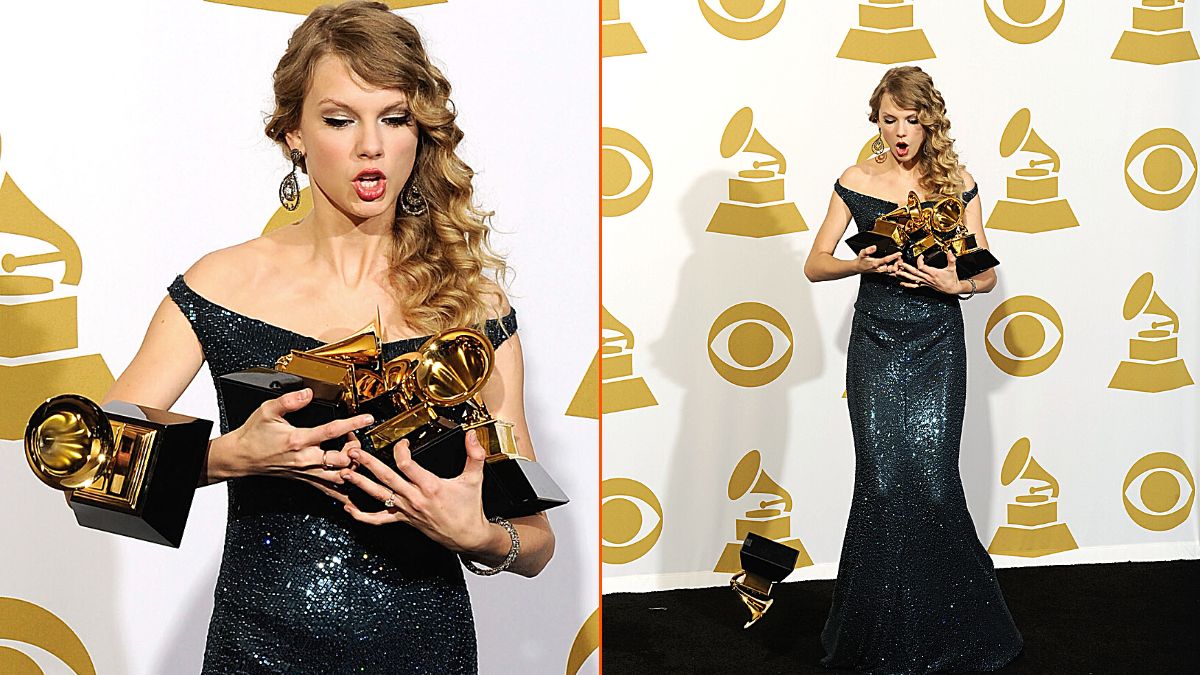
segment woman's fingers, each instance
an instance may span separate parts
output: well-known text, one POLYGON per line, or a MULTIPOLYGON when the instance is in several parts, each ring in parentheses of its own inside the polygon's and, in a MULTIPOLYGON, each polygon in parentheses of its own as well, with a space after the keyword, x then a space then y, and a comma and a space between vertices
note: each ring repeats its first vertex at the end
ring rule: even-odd
POLYGON ((360 462, 364 467, 371 468, 371 461, 392 475, 402 485, 397 485, 395 489, 390 485, 381 484, 356 471, 344 470, 340 473, 342 479, 380 502, 385 503, 390 500, 395 504, 402 503, 407 506, 409 501, 411 486, 407 485, 393 472, 368 453, 358 451, 360 462))
POLYGON ((284 415, 301 409, 311 401, 313 391, 307 387, 264 402, 259 409, 269 419, 281 419, 284 415))
POLYGON ((427 493, 432 493, 438 491, 442 479, 418 464, 411 456, 410 445, 407 440, 401 440, 395 444, 393 453, 397 468, 403 476, 427 493))
POLYGON ((471 430, 466 435, 465 445, 467 457, 463 472, 460 477, 472 482, 482 483, 483 473, 486 457, 486 452, 479 441, 476 430, 471 430))
POLYGON ((313 446, 318 446, 327 441, 332 440, 369 425, 373 422, 373 417, 367 413, 355 417, 335 420, 319 426, 305 429, 298 429, 294 438, 298 447, 313 446))
POLYGON ((382 511, 374 512, 365 512, 361 510, 351 502, 347 501, 344 505, 344 509, 351 517, 360 522, 373 525, 381 525, 399 522, 410 522, 405 516, 403 512, 395 508, 386 509, 382 511))

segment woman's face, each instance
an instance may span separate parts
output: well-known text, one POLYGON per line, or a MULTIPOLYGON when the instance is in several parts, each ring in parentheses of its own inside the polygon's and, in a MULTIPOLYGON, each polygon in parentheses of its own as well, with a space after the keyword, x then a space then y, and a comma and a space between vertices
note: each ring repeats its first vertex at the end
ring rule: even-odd
POLYGON ((363 81, 338 57, 326 54, 317 62, 302 108, 300 128, 288 134, 289 146, 305 153, 307 173, 312 184, 335 208, 358 221, 394 212, 396 200, 412 172, 418 145, 417 128, 408 111, 406 95, 400 90, 375 88, 363 81))
POLYGON ((878 121, 881 136, 896 160, 901 163, 908 162, 918 156, 925 138, 925 130, 917 118, 917 111, 902 109, 887 92, 881 98, 878 121))

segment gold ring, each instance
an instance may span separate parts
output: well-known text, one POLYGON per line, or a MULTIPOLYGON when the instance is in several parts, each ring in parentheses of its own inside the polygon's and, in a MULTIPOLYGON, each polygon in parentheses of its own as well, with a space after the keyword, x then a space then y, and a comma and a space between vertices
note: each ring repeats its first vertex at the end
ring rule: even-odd
POLYGON ((389 498, 383 502, 385 507, 389 509, 395 507, 395 503, 396 495, 394 492, 391 492, 389 498))
POLYGON ((328 464, 327 459, 327 454, 332 450, 324 450, 322 456, 321 462, 322 466, 325 470, 332 470, 335 468, 328 464))

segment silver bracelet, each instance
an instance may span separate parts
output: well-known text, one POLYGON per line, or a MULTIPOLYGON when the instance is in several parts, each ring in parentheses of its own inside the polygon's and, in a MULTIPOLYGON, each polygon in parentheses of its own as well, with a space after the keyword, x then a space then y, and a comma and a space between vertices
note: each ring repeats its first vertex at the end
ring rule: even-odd
POLYGON ((516 559, 520 551, 520 540, 517 530, 508 520, 498 517, 492 517, 489 522, 501 525, 509 534, 511 542, 511 547, 505 559, 496 567, 490 568, 479 565, 460 554, 460 559, 464 567, 471 573, 482 576, 492 576, 508 569, 516 559))
POLYGON ((969 300, 976 293, 977 285, 973 277, 966 280, 970 283, 971 287, 970 293, 964 297, 963 295, 959 294, 956 296, 961 300, 969 300))

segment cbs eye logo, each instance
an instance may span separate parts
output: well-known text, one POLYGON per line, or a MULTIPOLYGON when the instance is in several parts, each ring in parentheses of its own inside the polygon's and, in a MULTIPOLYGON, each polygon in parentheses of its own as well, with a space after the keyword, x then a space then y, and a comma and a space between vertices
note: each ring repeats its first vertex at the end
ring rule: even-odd
POLYGON ((644 484, 628 478, 611 478, 602 482, 602 562, 609 564, 625 564, 640 558, 652 549, 660 537, 663 523, 663 511, 657 496, 644 484), (653 515, 654 524, 649 523, 649 515, 653 515))
POLYGON ((751 40, 761 37, 771 31, 778 23, 784 11, 786 0, 697 0, 702 14, 711 27, 727 37, 739 40, 751 40))
POLYGON ((1137 201, 1149 208, 1161 211, 1171 210, 1181 205, 1190 195, 1196 183, 1197 165, 1196 153, 1187 138, 1178 130, 1167 128, 1158 128, 1145 133, 1134 142, 1127 154, 1125 161, 1125 180, 1128 188, 1137 201))
POLYGON ((732 306, 719 315, 712 325, 708 335, 708 352, 711 364, 724 379, 737 386, 754 387, 765 385, 777 379, 787 367, 793 354, 793 337, 789 324, 779 312, 767 305, 755 302, 746 302, 732 306))
POLYGON ((1180 456, 1166 452, 1156 452, 1147 455, 1136 461, 1125 477, 1122 489, 1122 497, 1125 509, 1130 518, 1141 527, 1154 531, 1166 531, 1178 526, 1188 518, 1195 499, 1195 483, 1190 469, 1180 456))
POLYGON ((985 344, 988 355, 996 366, 1009 375, 1021 377, 1036 375, 1048 369, 1055 361, 1061 351, 1064 335, 1063 323, 1057 311, 1047 302, 1034 296, 1016 296, 1001 303, 990 315, 985 327, 985 344))
POLYGON ((1018 44, 1030 44, 1038 42, 1049 36, 1058 26, 1064 14, 1066 0, 1059 0, 1048 2, 1044 0, 984 0, 984 10, 989 23, 998 34, 1005 39, 1018 44), (1000 4, 998 12, 992 7, 1000 4))
POLYGON ((0 641, 22 643, 35 648, 29 652, 38 656, 37 660, 24 652, 9 646, 0 644, 0 669, 12 673, 43 673, 42 665, 51 665, 49 672, 63 672, 62 664, 78 675, 95 675, 96 670, 85 646, 73 630, 55 614, 33 603, 10 597, 0 597, 0 641), (47 662, 46 653, 57 658, 60 663, 47 662))
POLYGON ((633 136, 622 130, 605 127, 602 131, 602 216, 609 217, 625 215, 638 207, 645 199, 651 187, 653 176, 653 168, 650 156, 643 145, 633 136))

